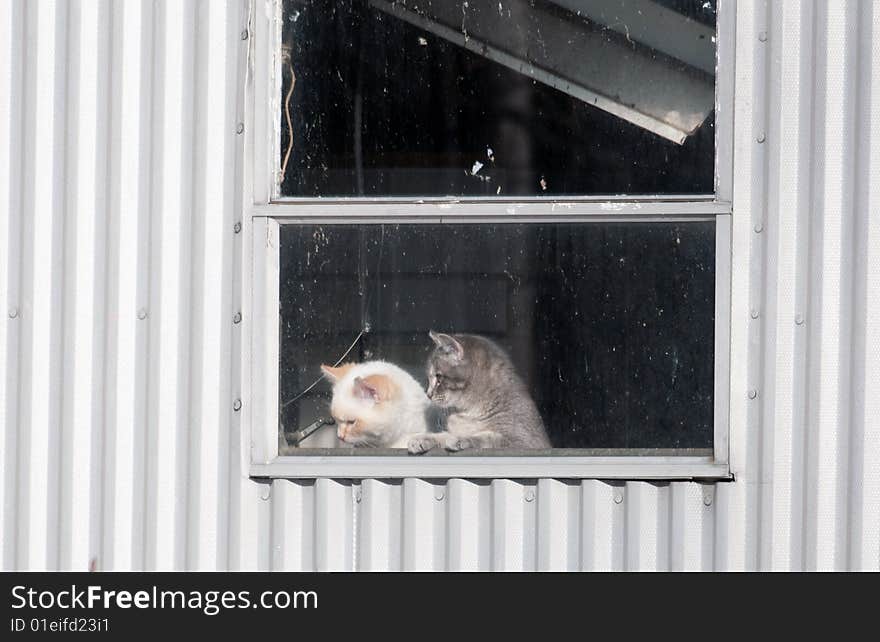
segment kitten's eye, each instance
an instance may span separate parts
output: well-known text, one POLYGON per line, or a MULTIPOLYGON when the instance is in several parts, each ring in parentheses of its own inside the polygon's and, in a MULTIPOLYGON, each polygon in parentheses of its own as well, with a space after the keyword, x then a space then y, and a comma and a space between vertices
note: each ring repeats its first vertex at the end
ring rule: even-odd
POLYGON ((444 377, 445 376, 439 373, 436 373, 435 375, 435 379, 438 384, 441 383, 444 377))

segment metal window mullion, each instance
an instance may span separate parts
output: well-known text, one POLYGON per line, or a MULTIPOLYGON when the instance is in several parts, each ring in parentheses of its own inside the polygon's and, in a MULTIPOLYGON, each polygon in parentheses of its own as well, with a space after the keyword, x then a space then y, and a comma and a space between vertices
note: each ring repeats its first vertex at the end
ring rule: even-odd
POLYGON ((727 465, 729 461, 730 359, 731 288, 731 215, 716 216, 715 237, 715 296, 714 348, 713 439, 714 459, 716 463, 727 465))
POLYGON ((273 219, 260 218, 254 219, 252 244, 253 276, 254 280, 252 291, 253 329, 250 335, 251 384, 250 389, 252 407, 249 415, 251 419, 251 462, 264 464, 276 460, 278 453, 279 330, 279 280, 280 276, 278 224, 273 219))
POLYGON ((673 201, 640 202, 636 201, 523 201, 510 203, 490 201, 444 202, 374 200, 344 201, 329 199, 318 202, 314 201, 298 203, 285 202, 254 206, 251 210, 252 217, 270 217, 282 222, 300 223, 305 222, 344 220, 358 222, 383 221, 414 222, 469 222, 487 221, 510 222, 560 222, 586 220, 603 221, 685 221, 712 220, 717 216, 731 213, 730 203, 710 201, 679 202, 673 201))

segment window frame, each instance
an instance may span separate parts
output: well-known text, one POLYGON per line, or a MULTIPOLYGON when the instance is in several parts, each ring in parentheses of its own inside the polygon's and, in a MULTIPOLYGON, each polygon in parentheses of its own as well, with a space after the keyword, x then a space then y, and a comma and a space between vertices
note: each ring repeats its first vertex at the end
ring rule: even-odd
POLYGON ((281 73, 280 52, 282 0, 251 0, 248 36, 250 40, 245 91, 245 121, 243 213, 243 282, 241 427, 251 446, 244 450, 251 478, 394 478, 413 477, 625 479, 629 480, 732 479, 729 453, 731 362, 730 350, 732 259, 733 112, 735 0, 719 0, 717 11, 716 131, 715 193, 704 195, 541 197, 510 198, 496 197, 369 197, 281 198, 278 192, 276 160, 280 155, 281 73), (279 226, 290 224, 394 223, 667 222, 715 220, 716 228, 713 455, 708 457, 651 455, 585 455, 579 450, 557 455, 478 454, 399 456, 342 453, 330 456, 323 448, 316 454, 280 456, 278 448, 279 256, 279 226))

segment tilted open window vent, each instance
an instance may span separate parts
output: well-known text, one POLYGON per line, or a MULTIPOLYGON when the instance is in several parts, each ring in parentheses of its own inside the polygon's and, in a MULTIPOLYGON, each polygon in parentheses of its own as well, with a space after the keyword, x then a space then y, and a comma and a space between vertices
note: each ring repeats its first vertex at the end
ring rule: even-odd
POLYGON ((640 2, 556 0, 552 2, 510 0, 500 3, 457 0, 370 0, 371 6, 621 118, 680 145, 702 125, 714 108, 715 29, 655 2, 640 2))

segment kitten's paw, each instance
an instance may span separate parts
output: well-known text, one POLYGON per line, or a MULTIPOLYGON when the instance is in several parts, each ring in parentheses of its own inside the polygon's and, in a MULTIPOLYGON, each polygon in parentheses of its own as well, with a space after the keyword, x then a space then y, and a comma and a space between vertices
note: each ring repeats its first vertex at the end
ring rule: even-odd
POLYGON ((472 440, 468 438, 460 438, 455 437, 448 439, 445 445, 446 450, 453 452, 462 451, 460 450, 470 449, 474 447, 472 440))
POLYGON ((436 440, 430 436, 417 436, 419 437, 414 437, 409 440, 407 449, 410 454, 422 454, 434 448, 437 444, 436 440))

